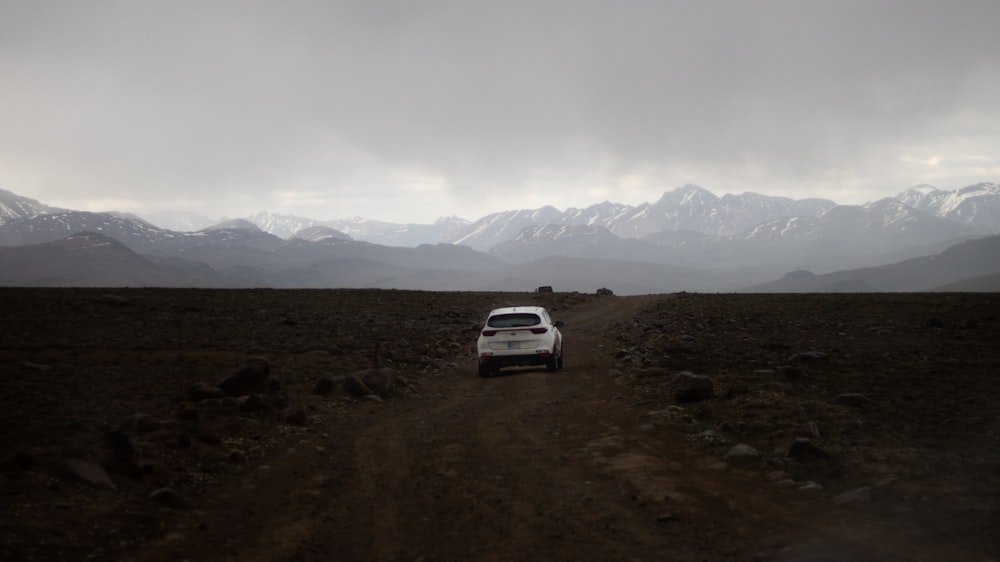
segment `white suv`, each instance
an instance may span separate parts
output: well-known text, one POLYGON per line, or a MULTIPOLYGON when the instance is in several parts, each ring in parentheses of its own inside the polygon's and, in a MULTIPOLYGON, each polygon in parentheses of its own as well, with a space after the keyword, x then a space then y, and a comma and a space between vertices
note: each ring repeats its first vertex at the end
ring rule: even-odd
POLYGON ((522 306, 496 309, 490 312, 478 339, 477 346, 479 369, 480 376, 486 377, 496 374, 502 366, 545 365, 548 371, 554 371, 563 367, 563 355, 562 336, 558 328, 564 325, 561 321, 553 322, 545 308, 530 306, 522 306))

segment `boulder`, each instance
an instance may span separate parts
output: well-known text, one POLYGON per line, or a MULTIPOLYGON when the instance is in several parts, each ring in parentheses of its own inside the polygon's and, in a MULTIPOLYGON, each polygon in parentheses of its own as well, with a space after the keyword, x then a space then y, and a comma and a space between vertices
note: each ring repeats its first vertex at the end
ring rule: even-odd
POLYGON ((133 462, 137 455, 137 451, 136 446, 130 436, 123 431, 117 430, 113 430, 105 433, 105 441, 112 455, 114 461, 118 462, 129 463, 133 462))
POLYGON ((97 464, 87 460, 78 458, 71 458, 66 461, 65 466, 68 471, 75 476, 88 483, 101 487, 112 489, 118 489, 104 468, 97 464))
POLYGON ((831 458, 831 454, 823 449, 815 445, 808 438, 798 438, 789 448, 786 457, 795 459, 801 462, 820 460, 827 460, 831 458))
POLYGON ((335 386, 334 381, 331 377, 322 377, 315 382, 310 393, 321 396, 329 396, 333 391, 335 386))
POLYGON ((350 394, 357 397, 361 397, 374 394, 374 393, 358 376, 352 375, 344 378, 343 381, 344 389, 350 394))
POLYGON ((187 399, 191 401, 198 402, 211 399, 222 399, 226 394, 222 389, 203 382, 198 382, 187 389, 186 394, 187 399))
POLYGON ((737 444, 730 449, 726 456, 727 461, 740 466, 751 466, 760 463, 760 454, 756 449, 749 445, 745 444, 737 444))
POLYGON ((147 414, 136 414, 130 418, 128 424, 130 428, 141 433, 147 433, 161 429, 162 424, 151 416, 147 414))
POLYGON ((354 376, 360 379, 364 384, 368 388, 374 393, 380 396, 385 397, 391 394, 398 382, 399 378, 397 372, 393 369, 385 367, 378 367, 357 372, 354 376))
POLYGON ((252 394, 260 389, 270 374, 270 366, 266 361, 258 360, 249 363, 238 369, 217 383, 216 386, 220 389, 228 396, 240 396, 252 394))
POLYGON ((669 390, 677 402, 681 403, 701 401, 711 399, 714 395, 714 386, 712 381, 709 377, 701 375, 697 375, 688 371, 683 371, 675 375, 669 385, 669 390))
POLYGON ((258 394, 251 394, 241 398, 237 408, 241 412, 247 413, 260 411, 270 409, 270 403, 266 396, 258 394))

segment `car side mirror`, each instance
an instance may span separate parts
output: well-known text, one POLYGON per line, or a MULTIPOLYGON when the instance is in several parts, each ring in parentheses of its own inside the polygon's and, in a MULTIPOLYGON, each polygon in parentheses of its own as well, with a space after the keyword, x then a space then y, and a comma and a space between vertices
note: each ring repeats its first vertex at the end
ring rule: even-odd
POLYGON ((558 328, 560 328, 564 326, 565 325, 563 321, 559 320, 557 321, 555 321, 553 325, 558 328))

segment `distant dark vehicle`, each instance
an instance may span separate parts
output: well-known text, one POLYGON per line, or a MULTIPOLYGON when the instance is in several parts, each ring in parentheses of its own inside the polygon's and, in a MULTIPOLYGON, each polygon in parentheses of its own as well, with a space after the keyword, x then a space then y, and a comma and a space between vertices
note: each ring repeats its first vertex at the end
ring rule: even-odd
POLYGON ((506 366, 521 366, 544 365, 548 371, 555 371, 563 367, 562 336, 558 328, 564 326, 561 321, 553 322, 546 309, 541 307, 508 307, 491 311, 478 338, 477 349, 480 376, 487 377, 497 374, 500 368, 506 366))
POLYGON ((551 286, 539 286, 537 290, 538 293, 553 293, 553 287, 551 286))
POLYGON ((606 288, 601 288, 596 291, 596 295, 603 296, 613 296, 613 292, 610 289, 606 288))

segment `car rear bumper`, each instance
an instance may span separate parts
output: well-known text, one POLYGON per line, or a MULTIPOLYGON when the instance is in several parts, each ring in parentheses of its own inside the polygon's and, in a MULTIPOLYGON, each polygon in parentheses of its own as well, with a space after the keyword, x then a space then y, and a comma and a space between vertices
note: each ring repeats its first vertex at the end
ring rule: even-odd
POLYGON ((480 365, 489 366, 494 368, 498 368, 506 366, 527 366, 546 365, 553 355, 547 351, 543 353, 521 354, 480 356, 479 361, 480 365))

